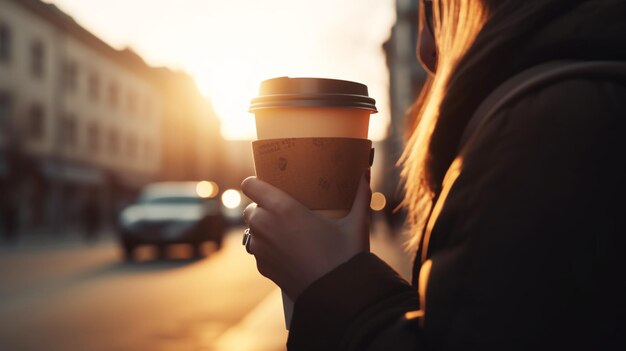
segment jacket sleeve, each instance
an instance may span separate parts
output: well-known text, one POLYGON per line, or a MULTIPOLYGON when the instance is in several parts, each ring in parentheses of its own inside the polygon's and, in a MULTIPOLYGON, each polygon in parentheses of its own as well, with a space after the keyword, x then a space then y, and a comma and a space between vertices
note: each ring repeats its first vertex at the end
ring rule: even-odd
POLYGON ((371 253, 362 253, 341 265, 315 282, 302 293, 295 302, 294 312, 287 345, 290 351, 317 350, 377 350, 379 345, 385 350, 411 350, 418 346, 419 336, 416 326, 411 323, 402 324, 404 312, 418 309, 417 291, 405 281, 388 265, 371 253), (395 348, 388 347, 396 344, 395 348))
POLYGON ((624 338, 624 267, 623 263, 625 194, 624 180, 626 175, 623 159, 626 152, 625 131, 626 89, 623 85, 599 80, 572 80, 558 83, 537 91, 505 109, 487 123, 464 156, 462 171, 451 188, 433 229, 428 250, 432 265, 427 288, 423 337, 442 350, 489 349, 509 350, 514 349, 612 349, 618 338, 624 338))

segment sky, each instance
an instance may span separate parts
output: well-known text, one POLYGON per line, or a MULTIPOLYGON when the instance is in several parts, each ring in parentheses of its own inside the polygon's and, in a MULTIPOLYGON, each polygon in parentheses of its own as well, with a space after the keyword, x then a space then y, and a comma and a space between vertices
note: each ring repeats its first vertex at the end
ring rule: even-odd
POLYGON ((256 94, 261 81, 278 76, 331 78, 351 80, 366 84, 372 97, 376 99, 379 112, 370 119, 370 138, 376 140, 384 138, 390 120, 388 101, 388 74, 382 45, 388 38, 395 19, 395 0, 47 0, 71 16, 81 25, 118 50, 128 46, 143 57, 148 64, 186 71, 194 78, 199 89, 210 101, 220 120, 222 135, 228 139, 252 139, 256 138, 253 115, 247 112, 249 102, 256 94))

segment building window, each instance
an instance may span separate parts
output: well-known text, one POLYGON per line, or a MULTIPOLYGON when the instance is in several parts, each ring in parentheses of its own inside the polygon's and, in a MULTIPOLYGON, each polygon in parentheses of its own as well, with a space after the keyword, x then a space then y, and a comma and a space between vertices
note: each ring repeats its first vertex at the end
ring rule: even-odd
POLYGON ((144 154, 143 156, 146 161, 150 159, 154 156, 154 149, 153 144, 151 141, 147 140, 144 143, 144 154))
POLYGON ((45 115, 43 107, 38 104, 34 104, 30 109, 28 115, 28 121, 27 125, 28 135, 30 139, 35 140, 39 140, 43 139, 45 131, 45 115))
POLYGON ((149 119, 150 115, 151 111, 152 113, 152 109, 151 100, 148 98, 146 98, 144 102, 143 114, 146 119, 149 119))
POLYGON ((94 153, 98 151, 100 142, 100 135, 98 125, 94 122, 89 125, 87 132, 88 141, 89 145, 89 150, 94 153))
POLYGON ((100 91, 100 80, 98 75, 96 72, 92 72, 89 77, 88 86, 89 84, 88 92, 89 90, 89 97, 90 97, 92 101, 96 101, 99 99, 100 91))
POLYGON ((12 106, 10 96, 6 93, 0 93, 0 131, 7 131, 8 128, 11 121, 12 106))
POLYGON ((9 62, 11 57, 11 32, 8 26, 5 24, 0 23, 0 62, 9 62))
POLYGON ((133 158, 137 156, 137 141, 135 137, 131 136, 129 136, 127 140, 127 153, 129 156, 129 157, 133 158))
POLYGON ((77 146, 77 126, 76 119, 72 116, 66 116, 61 119, 61 134, 63 138, 62 141, 65 146, 69 147, 73 147, 77 146))
POLYGON ((109 104, 114 108, 118 106, 119 98, 119 88, 116 82, 111 82, 109 86, 109 93, 108 91, 109 99, 109 104))
POLYGON ((78 86, 78 68, 76 62, 72 61, 69 61, 64 64, 63 69, 63 81, 65 89, 72 92, 76 91, 78 86))
POLYGON ((130 93, 129 91, 127 98, 127 102, 128 112, 131 114, 135 114, 137 111, 137 97, 135 93, 131 91, 130 93))
POLYGON ((109 150, 112 155, 116 155, 119 151, 119 133, 115 130, 111 130, 109 131, 108 140, 108 146, 109 150))
POLYGON ((31 73, 33 77, 38 78, 43 78, 45 71, 45 48, 42 42, 37 40, 31 44, 31 73))

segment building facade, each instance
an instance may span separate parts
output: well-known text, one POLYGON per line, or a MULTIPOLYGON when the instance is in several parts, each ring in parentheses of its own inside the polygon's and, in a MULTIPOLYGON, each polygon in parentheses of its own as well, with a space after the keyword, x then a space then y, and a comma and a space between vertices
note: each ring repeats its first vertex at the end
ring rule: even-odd
POLYGON ((69 17, 52 5, 35 0, 0 0, 0 189, 4 210, 16 212, 20 223, 62 230, 92 218, 109 221, 117 209, 137 187, 146 182, 160 177, 161 163, 161 140, 163 112, 163 96, 149 66, 129 50, 116 50, 81 27, 69 17))
POLYGON ((161 178, 168 180, 208 180, 224 185, 227 165, 224 153, 225 145, 221 136, 219 119, 207 99, 200 94, 194 80, 184 72, 178 72, 165 68, 154 69, 153 76, 160 82, 159 87, 164 97, 162 105, 164 116, 162 123, 162 137, 161 141, 162 167, 161 178))
POLYGON ((390 99, 391 121, 386 139, 383 144, 387 155, 385 163, 383 178, 385 182, 383 188, 389 204, 386 208, 388 218, 395 223, 404 223, 402 211, 392 213, 398 206, 402 200, 403 194, 400 178, 400 168, 395 165, 400 157, 407 138, 407 133, 412 120, 410 110, 426 79, 427 74, 420 65, 416 55, 419 19, 419 0, 396 0, 396 10, 397 20, 393 27, 389 38, 383 47, 386 54, 387 64, 390 76, 390 88, 389 93, 390 99))

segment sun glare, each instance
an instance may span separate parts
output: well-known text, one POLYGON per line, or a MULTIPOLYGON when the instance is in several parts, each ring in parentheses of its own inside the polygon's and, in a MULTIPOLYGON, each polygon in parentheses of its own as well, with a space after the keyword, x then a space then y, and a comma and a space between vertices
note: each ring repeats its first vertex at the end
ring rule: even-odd
POLYGON ((151 65, 183 70, 193 76, 199 89, 211 102, 221 122, 221 133, 227 139, 252 139, 256 137, 253 116, 247 112, 250 99, 255 96, 261 81, 279 76, 333 78, 357 81, 368 85, 372 97, 376 99, 379 113, 371 117, 370 138, 378 141, 385 136, 389 121, 388 92, 388 77, 382 45, 389 36, 395 17, 395 0, 338 0, 269 0, 156 2, 148 0, 123 1, 117 0, 110 6, 103 0, 46 0, 59 5, 97 35, 116 48, 131 46, 151 65), (168 18, 168 26, 163 26, 163 18, 168 18), (146 8, 150 8, 150 15, 144 16, 146 8))
POLYGON ((387 203, 386 198, 381 192, 374 192, 372 195, 371 199, 370 208, 375 211, 382 211, 385 207, 387 203))
MULTIPOLYGON (((197 85, 202 94, 211 100, 212 106, 220 119, 222 136, 229 140, 256 139, 256 133, 254 115, 248 112, 250 101, 258 92, 259 85, 263 80, 288 75, 272 73, 271 72, 279 69, 267 70, 265 75, 263 71, 249 72, 242 71, 242 67, 236 64, 226 63, 222 66, 211 69, 201 69, 193 73, 197 85)), ((388 102, 385 96, 380 97, 373 94, 378 90, 370 88, 370 95, 377 100, 377 106, 380 113, 372 115, 370 119, 369 138, 375 140, 382 140, 386 134, 386 109, 383 105, 388 102)), ((289 76, 295 77, 316 76, 323 77, 324 75, 298 74, 289 76)))
POLYGON ((221 121, 221 132, 225 139, 256 139, 256 134, 253 115, 249 114, 247 111, 250 100, 257 93, 258 85, 262 79, 259 74, 251 74, 245 70, 246 65, 233 61, 229 62, 227 57, 223 62, 211 67, 200 67, 192 73, 201 92, 211 100, 214 109, 221 121))

